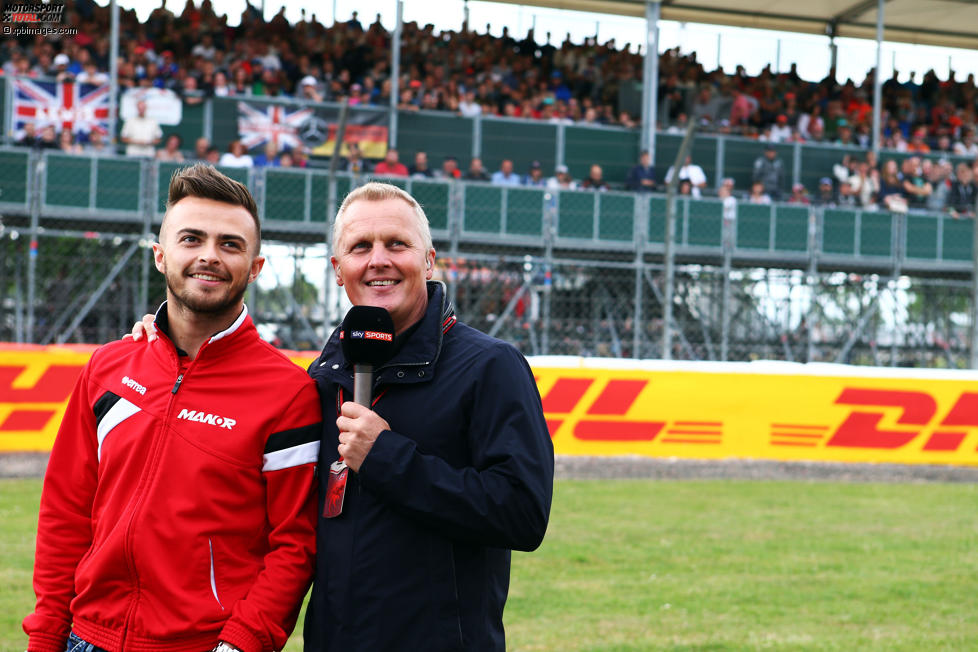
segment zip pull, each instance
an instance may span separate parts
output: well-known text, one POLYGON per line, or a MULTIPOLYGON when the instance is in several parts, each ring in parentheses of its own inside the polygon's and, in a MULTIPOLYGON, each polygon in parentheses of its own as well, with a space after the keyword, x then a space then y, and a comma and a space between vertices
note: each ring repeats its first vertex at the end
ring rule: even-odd
POLYGON ((175 384, 171 390, 171 394, 176 394, 182 382, 184 375, 181 373, 177 378, 175 384))

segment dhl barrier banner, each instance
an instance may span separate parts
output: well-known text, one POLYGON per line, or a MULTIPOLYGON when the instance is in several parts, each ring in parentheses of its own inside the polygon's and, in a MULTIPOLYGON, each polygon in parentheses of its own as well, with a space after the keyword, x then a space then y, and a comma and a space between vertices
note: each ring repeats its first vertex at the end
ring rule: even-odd
MULTIPOLYGON (((677 363, 574 358, 540 357, 530 359, 557 454, 600 456, 631 455, 709 459, 738 458, 808 461, 908 463, 978 465, 978 372, 907 370, 779 363, 677 363)), ((0 451, 49 451, 75 381, 94 347, 49 347, 0 345, 0 451)), ((292 353, 292 360, 305 368, 316 354, 292 353)))

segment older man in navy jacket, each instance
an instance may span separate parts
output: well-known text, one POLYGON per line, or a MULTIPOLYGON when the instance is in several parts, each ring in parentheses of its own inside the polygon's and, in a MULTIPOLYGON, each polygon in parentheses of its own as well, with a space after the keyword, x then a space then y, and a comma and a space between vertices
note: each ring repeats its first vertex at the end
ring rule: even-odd
MULTIPOLYGON (((319 387, 324 409, 335 415, 335 422, 327 417, 320 468, 324 470, 341 456, 351 469, 341 514, 319 519, 317 573, 304 631, 306 651, 458 650, 505 650, 503 611, 508 591, 511 549, 530 551, 541 545, 548 521, 553 483, 553 450, 533 376, 523 356, 513 347, 458 322, 441 283, 431 281, 435 254, 424 211, 410 195, 391 185, 371 183, 349 194, 336 218, 332 262, 337 279, 354 305, 384 306, 391 314, 395 328, 395 355, 375 371, 371 409, 353 403, 353 372, 334 333, 309 371, 319 387)), ((321 513, 329 473, 322 473, 321 513)))

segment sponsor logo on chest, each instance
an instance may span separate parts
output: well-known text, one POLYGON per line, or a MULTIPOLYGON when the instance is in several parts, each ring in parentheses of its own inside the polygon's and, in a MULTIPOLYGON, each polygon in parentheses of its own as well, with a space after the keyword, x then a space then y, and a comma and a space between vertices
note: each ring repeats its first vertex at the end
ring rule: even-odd
POLYGON ((146 387, 142 385, 135 380, 128 377, 129 376, 124 376, 121 383, 142 395, 146 395, 146 387))
POLYGON ((233 428, 236 423, 236 419, 221 416, 202 411, 192 410, 183 408, 177 416, 178 419, 197 422, 215 426, 229 430, 233 428))

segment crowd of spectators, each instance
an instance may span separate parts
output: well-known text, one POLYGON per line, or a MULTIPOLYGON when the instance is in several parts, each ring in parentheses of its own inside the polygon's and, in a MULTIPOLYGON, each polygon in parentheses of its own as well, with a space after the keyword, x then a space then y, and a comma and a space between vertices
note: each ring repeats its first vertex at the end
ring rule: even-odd
MULTIPOLYGON (((253 96, 292 97, 326 101, 349 98, 352 104, 390 105, 390 33, 378 19, 365 28, 358 16, 326 26, 313 13, 290 25, 282 10, 267 22, 256 7, 247 4, 238 26, 228 26, 227 16, 217 16, 209 0, 196 7, 190 0, 176 13, 163 1, 142 24, 132 10, 121 10, 119 83, 124 88, 147 86, 172 89, 191 102, 207 96, 253 96)), ((541 39, 531 29, 523 38, 513 37, 505 27, 500 37, 465 28, 437 33, 433 26, 409 22, 403 25, 398 105, 401 109, 450 111, 467 116, 482 114, 561 122, 636 125, 621 91, 642 81, 643 47, 589 38, 579 45, 569 38, 555 45, 549 32, 541 39)), ((659 56, 661 127, 682 127, 689 118, 698 121, 701 129, 741 134, 775 142, 801 141, 869 145, 873 71, 861 82, 837 80, 834 70, 819 82, 802 80, 793 64, 787 72, 774 72, 769 65, 753 77, 740 65, 731 73, 718 68, 709 72, 693 53, 683 55, 677 46, 659 56)), ((960 82, 953 71, 943 80, 932 70, 918 80, 899 81, 897 72, 883 84, 883 134, 886 148, 918 152, 940 151, 978 157, 975 134, 977 91, 973 74, 960 82)), ((66 26, 79 29, 76 36, 54 41, 41 36, 5 39, 0 51, 0 64, 5 74, 66 77, 95 82, 106 79, 109 61, 109 11, 90 0, 79 0, 67 11, 66 26)))
MULTIPOLYGON (((163 1, 142 24, 133 10, 121 10, 119 86, 170 88, 190 104, 211 96, 294 97, 322 102, 347 98, 354 104, 389 106, 392 89, 390 62, 391 33, 377 20, 365 27, 357 15, 326 27, 313 12, 291 25, 281 11, 268 21, 249 3, 234 27, 205 0, 197 7, 189 0, 175 12, 163 1)), ((397 106, 402 110, 450 111, 464 116, 491 115, 552 122, 636 126, 624 89, 635 87, 642 77, 642 47, 588 38, 582 43, 553 43, 550 33, 539 39, 531 29, 523 38, 467 29, 436 33, 432 25, 404 24, 397 106)), ((966 215, 978 170, 978 91, 973 74, 959 81, 952 70, 944 80, 933 71, 901 83, 896 72, 883 85, 882 145, 892 150, 940 157, 953 154, 975 160, 977 165, 954 165, 915 156, 893 170, 888 160, 881 170, 875 160, 848 158, 822 179, 817 189, 785 188, 784 165, 772 150, 757 160, 752 178, 762 186, 743 195, 761 201, 832 202, 897 209, 945 207, 966 215)), ((769 65, 753 77, 740 65, 731 74, 721 69, 708 71, 694 53, 683 54, 677 46, 659 55, 660 128, 678 130, 694 119, 702 130, 743 135, 771 143, 812 142, 869 147, 871 138, 873 71, 861 82, 837 80, 834 70, 820 81, 802 80, 793 64, 787 72, 774 72, 769 65)), ((70 39, 35 36, 5 39, 0 47, 2 73, 102 83, 109 68, 109 9, 88 0, 80 0, 66 11, 65 26, 79 29, 70 39)), ((393 149, 373 167, 355 150, 343 162, 345 169, 391 175, 439 176, 554 188, 608 189, 600 165, 591 166, 587 177, 575 182, 564 166, 544 171, 538 163, 518 172, 507 159, 496 171, 488 171, 474 158, 465 171, 454 157, 430 166, 422 151, 409 168, 393 149)), ((266 151, 253 158, 235 142, 223 154, 199 143, 190 157, 231 165, 306 165, 305 151, 266 151)), ((158 149, 162 136, 134 117, 129 122, 137 135, 122 134, 128 153, 179 162, 184 154, 172 136, 158 149)), ((59 134, 46 126, 39 134, 25 130, 20 142, 72 152, 104 150, 104 134, 59 134)), ((679 172, 680 192, 700 197, 708 185, 702 169, 688 160, 679 172)), ((627 190, 656 190, 655 171, 641 159, 629 172, 627 190)))

